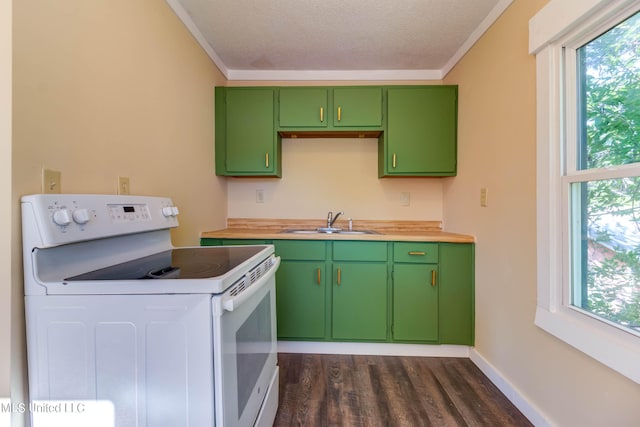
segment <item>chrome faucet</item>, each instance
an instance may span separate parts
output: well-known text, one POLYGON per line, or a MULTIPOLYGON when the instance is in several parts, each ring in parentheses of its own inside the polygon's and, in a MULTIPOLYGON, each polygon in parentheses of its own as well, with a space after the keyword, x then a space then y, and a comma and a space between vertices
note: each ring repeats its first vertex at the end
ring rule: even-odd
POLYGON ((333 225, 338 218, 341 214, 344 214, 344 212, 338 212, 333 218, 333 212, 329 211, 328 213, 327 222, 327 228, 332 228, 333 225))

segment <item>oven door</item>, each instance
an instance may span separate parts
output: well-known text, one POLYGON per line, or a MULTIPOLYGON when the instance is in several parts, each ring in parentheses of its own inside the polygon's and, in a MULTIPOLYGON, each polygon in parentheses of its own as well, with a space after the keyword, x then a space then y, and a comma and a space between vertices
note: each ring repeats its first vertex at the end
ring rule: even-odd
POLYGON ((275 290, 275 274, 280 262, 280 258, 275 258, 275 264, 261 278, 236 296, 225 294, 213 297, 213 341, 216 426, 253 426, 265 400, 273 401, 273 395, 265 399, 267 393, 275 393, 277 406, 277 385, 269 387, 277 371, 277 348, 275 290))

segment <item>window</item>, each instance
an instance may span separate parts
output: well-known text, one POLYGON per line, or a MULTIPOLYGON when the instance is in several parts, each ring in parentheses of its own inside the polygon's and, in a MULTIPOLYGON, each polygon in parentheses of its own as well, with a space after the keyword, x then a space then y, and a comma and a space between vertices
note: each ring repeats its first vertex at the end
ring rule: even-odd
POLYGON ((572 306, 633 332, 640 333, 640 182, 638 164, 640 160, 640 14, 637 13, 577 49, 566 56, 570 66, 575 58, 576 68, 566 66, 567 73, 576 72, 577 86, 575 101, 567 97, 568 108, 576 108, 577 126, 575 137, 568 136, 566 144, 575 144, 575 150, 568 150, 566 179, 569 186, 571 261, 566 267, 570 268, 570 301, 572 306), (626 168, 617 168, 624 165, 633 165, 626 168))
POLYGON ((530 21, 530 52, 536 55, 537 72, 538 132, 537 139, 538 197, 538 302, 535 323, 548 332, 640 384, 640 288, 640 15, 638 2, 630 0, 552 0, 530 21))

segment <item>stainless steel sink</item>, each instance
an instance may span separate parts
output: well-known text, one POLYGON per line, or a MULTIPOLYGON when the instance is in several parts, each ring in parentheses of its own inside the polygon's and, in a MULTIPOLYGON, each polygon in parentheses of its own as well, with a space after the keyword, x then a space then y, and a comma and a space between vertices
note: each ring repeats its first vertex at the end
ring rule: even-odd
POLYGON ((337 228, 333 228, 322 227, 314 229, 288 229, 281 231, 281 233, 296 234, 350 234, 354 235, 363 234, 378 234, 377 232, 370 230, 344 230, 337 228))
POLYGON ((300 234, 317 234, 318 232, 317 230, 313 229, 314 230, 300 229, 288 229, 280 232, 281 233, 300 234))

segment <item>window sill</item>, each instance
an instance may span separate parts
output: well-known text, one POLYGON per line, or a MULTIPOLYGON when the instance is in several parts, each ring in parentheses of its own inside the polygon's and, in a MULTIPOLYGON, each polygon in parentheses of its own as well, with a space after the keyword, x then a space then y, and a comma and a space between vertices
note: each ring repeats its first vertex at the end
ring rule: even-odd
POLYGON ((638 338, 632 334, 620 330, 605 323, 569 309, 564 309, 552 312, 538 306, 535 317, 535 324, 542 329, 637 383, 640 384, 640 345, 638 338))

